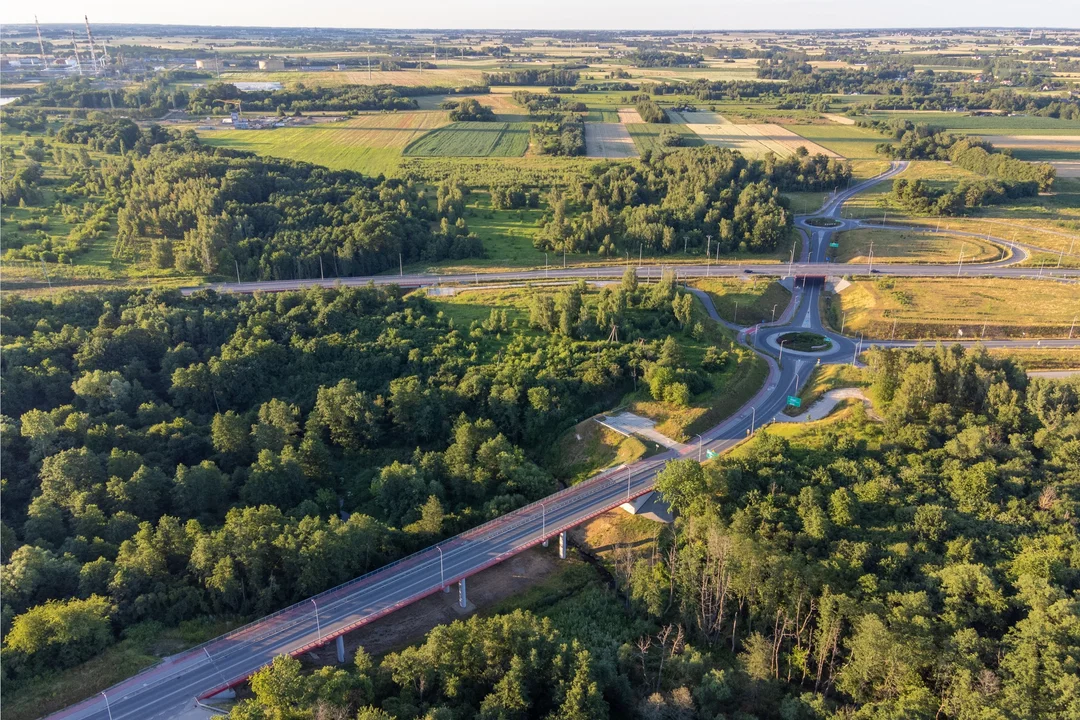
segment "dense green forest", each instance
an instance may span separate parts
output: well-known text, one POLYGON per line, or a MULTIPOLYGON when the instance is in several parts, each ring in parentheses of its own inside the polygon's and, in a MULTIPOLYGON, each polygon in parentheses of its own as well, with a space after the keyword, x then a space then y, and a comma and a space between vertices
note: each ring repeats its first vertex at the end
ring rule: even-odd
POLYGON ((773 252, 790 237, 794 216, 779 190, 816 190, 844 185, 852 175, 849 163, 803 152, 784 159, 772 157, 762 161, 749 161, 735 151, 714 147, 700 147, 665 153, 647 153, 639 162, 602 165, 565 190, 554 189, 548 203, 550 211, 534 244, 541 248, 571 252, 595 251, 605 256, 645 250, 667 253, 690 247, 696 251, 729 252, 736 250, 762 253, 773 252))
POLYGON ((612 592, 594 586, 535 610, 461 621, 435 628, 422 643, 376 661, 360 651, 353 665, 304 674, 298 661, 282 658, 252 678, 253 697, 232 710, 232 718, 621 718, 948 719, 1075 718, 1080 712, 1080 552, 1076 524, 1080 486, 1080 385, 1028 378, 1012 363, 958 347, 907 351, 873 350, 869 356, 872 391, 882 418, 872 419, 859 407, 845 419, 806 429, 791 439, 765 431, 748 448, 702 467, 694 460, 673 461, 656 481, 679 513, 674 530, 615 561, 613 572, 629 607, 620 608, 612 592))
POLYGON ((620 286, 595 292, 581 285, 535 294, 531 312, 496 310, 460 326, 422 294, 405 295, 396 287, 325 290, 241 298, 202 292, 187 298, 165 291, 70 293, 39 301, 5 297, 3 323, 2 629, 4 674, 12 684, 90 658, 139 622, 174 623, 205 615, 245 617, 264 613, 369 571, 390 560, 555 491, 554 479, 536 463, 562 429, 613 405, 643 377, 655 380, 657 397, 678 404, 713 386, 744 357, 711 349, 699 367, 670 336, 723 340, 719 330, 692 323, 691 298, 676 289, 671 279, 640 287, 632 270, 620 286), (612 323, 618 323, 623 343, 606 342, 612 323))

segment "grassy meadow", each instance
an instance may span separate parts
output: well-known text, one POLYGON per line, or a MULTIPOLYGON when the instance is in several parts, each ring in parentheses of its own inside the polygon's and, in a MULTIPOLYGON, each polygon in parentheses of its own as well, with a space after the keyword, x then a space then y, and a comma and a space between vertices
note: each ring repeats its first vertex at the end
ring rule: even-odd
POLYGON ((858 280, 829 304, 827 314, 834 328, 839 328, 842 313, 846 313, 845 332, 850 335, 861 331, 865 336, 887 339, 927 339, 1032 338, 1067 337, 1073 319, 1080 315, 1080 294, 1075 285, 1048 280, 985 278, 881 278, 874 280, 858 280))
POLYGON ((964 262, 986 262, 1002 258, 1001 248, 980 238, 967 237, 947 234, 887 229, 862 228, 838 233, 832 237, 841 247, 828 249, 832 262, 864 264, 868 262, 871 243, 873 243, 873 258, 875 263, 958 263, 962 252, 964 262))

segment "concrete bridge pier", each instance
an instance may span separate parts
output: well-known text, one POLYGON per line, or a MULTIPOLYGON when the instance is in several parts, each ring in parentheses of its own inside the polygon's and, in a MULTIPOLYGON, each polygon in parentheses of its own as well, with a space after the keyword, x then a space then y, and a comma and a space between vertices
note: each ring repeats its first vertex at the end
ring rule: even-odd
POLYGON ((567 536, 565 530, 559 534, 559 555, 560 559, 566 559, 567 555, 567 536))
POLYGON ((459 583, 459 604, 461 608, 467 608, 467 600, 466 579, 462 578, 459 583))
POLYGON ((336 643, 337 659, 338 663, 345 663, 345 653, 344 636, 340 634, 336 639, 336 643))

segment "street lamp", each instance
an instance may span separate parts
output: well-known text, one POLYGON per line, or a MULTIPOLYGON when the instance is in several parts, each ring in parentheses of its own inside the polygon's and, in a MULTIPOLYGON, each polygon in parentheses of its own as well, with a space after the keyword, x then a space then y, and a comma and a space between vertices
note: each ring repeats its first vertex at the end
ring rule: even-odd
POLYGON ((445 587, 444 560, 442 548, 436 544, 436 549, 438 550, 440 559, 440 580, 441 584, 445 587))
POLYGON ((842 320, 842 324, 840 332, 841 335, 843 335, 845 324, 846 326, 846 317, 847 311, 843 312, 842 320))
POLYGON ((702 438, 701 434, 698 434, 697 437, 699 441, 698 446, 698 462, 701 463, 702 445, 702 438))
POLYGON ((627 469, 628 473, 627 482, 628 483, 627 488, 627 502, 629 502, 631 498, 631 468, 628 464, 627 469))
POLYGON ((107 709, 109 720, 112 720, 111 707, 107 696, 104 691, 99 692, 104 698, 107 709))
POLYGON ((545 504, 541 502, 542 516, 542 539, 546 542, 546 511, 545 504))
POLYGON ((317 602, 312 597, 311 601, 315 607, 315 616, 317 627, 317 635, 319 640, 321 641, 321 624, 319 618, 317 602))
POLYGON ((778 360, 778 365, 782 366, 782 357, 785 340, 779 341, 780 352, 778 360))
POLYGON ((772 313, 772 317, 770 322, 773 322, 775 319, 775 312, 778 305, 778 303, 777 303, 773 305, 772 313))

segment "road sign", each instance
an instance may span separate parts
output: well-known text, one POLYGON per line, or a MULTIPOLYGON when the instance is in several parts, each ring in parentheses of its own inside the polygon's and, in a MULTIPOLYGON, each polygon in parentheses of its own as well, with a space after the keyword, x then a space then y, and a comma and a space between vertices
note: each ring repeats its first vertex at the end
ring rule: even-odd
POLYGON ((801 407, 801 399, 795 396, 788 395, 787 398, 787 405, 798 408, 801 407))
POLYGON ((718 455, 718 453, 713 450, 710 449, 706 451, 706 455, 708 459, 712 459, 718 455))
POLYGON ((833 242, 828 245, 832 248, 837 248, 839 247, 839 243, 833 242))

